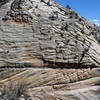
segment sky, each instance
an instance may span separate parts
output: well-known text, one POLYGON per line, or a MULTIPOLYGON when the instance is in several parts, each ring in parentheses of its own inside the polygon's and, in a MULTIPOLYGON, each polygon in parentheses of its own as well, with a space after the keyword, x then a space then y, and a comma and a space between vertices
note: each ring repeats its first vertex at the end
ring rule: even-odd
POLYGON ((100 0, 53 0, 55 1, 59 4, 64 7, 66 7, 66 5, 70 5, 71 9, 71 10, 76 12, 81 16, 85 18, 91 22, 99 26, 100 26, 100 0))

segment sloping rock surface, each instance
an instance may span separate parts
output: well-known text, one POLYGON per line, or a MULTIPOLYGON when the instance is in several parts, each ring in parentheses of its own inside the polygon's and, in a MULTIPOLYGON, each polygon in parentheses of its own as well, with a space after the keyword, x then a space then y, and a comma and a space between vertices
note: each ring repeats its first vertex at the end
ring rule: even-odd
MULTIPOLYGON (((12 83, 14 86, 20 83, 26 84, 28 88, 26 92, 28 99, 25 94, 23 99, 18 97, 16 100, 23 100, 24 98, 27 100, 100 100, 100 67, 99 69, 100 63, 100 40, 99 42, 100 36, 100 28, 92 24, 85 19, 79 16, 77 13, 62 7, 57 4, 51 0, 1 0, 0 3, 0 87, 5 89, 5 87, 9 87, 9 83, 12 83)), ((2 95, 0 93, 0 99, 7 100, 11 100, 13 92, 7 93, 2 99, 2 95)))
POLYGON ((90 30, 93 26, 93 25, 88 23, 88 21, 87 21, 76 14, 75 18, 73 17, 75 12, 71 11, 72 15, 65 15, 66 9, 63 8, 57 5, 55 2, 46 0, 40 1, 42 0, 9 0, 9 2, 4 5, 1 6, 0 11, 0 66, 27 66, 38 67, 49 66, 56 67, 61 65, 62 63, 64 67, 69 67, 74 66, 72 67, 77 67, 81 65, 81 67, 90 66, 92 67, 99 66, 100 58, 100 47, 99 43, 95 40, 90 30), (72 18, 69 17, 72 16, 72 18))
MULTIPOLYGON (((29 87, 28 88, 25 94, 29 95, 28 96, 24 95, 24 98, 28 97, 29 98, 25 100, 92 100, 97 99, 95 100, 100 100, 100 69, 96 69, 98 68, 92 70, 88 69, 64 69, 40 68, 34 68, 36 69, 30 68, 31 69, 27 68, 29 69, 23 69, 11 70, 11 69, 3 71, 0 72, 0 87, 2 88, 6 87, 9 88, 9 84, 11 84, 15 86, 19 84, 20 83, 25 84, 29 87)), ((5 97, 7 98, 2 100, 10 100, 12 99, 8 99, 14 96, 12 95, 17 92, 11 91, 12 88, 10 88, 10 89, 7 93, 3 98, 5 97), (10 94, 11 92, 12 94, 10 94)), ((14 97, 15 97, 18 98, 13 100, 20 100, 18 96, 15 95, 14 97)))

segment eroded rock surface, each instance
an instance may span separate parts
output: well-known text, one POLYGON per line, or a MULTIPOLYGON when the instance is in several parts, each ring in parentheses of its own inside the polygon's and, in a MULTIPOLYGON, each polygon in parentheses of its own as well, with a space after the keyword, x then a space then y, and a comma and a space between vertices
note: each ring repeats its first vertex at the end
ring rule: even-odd
MULTIPOLYGON (((40 68, 27 68, 29 69, 24 69, 10 70, 12 69, 6 70, 1 72, 0 77, 0 87, 2 88, 6 87, 9 88, 9 84, 14 83, 11 85, 16 86, 20 84, 20 83, 23 84, 27 85, 27 88, 24 89, 27 89, 25 94, 28 94, 23 96, 25 97, 23 98, 27 98, 30 100, 88 100, 86 99, 90 100, 94 99, 99 100, 100 98, 100 94, 99 96, 100 90, 100 69, 96 69, 98 68, 92 70, 90 69, 64 69, 40 68)), ((11 87, 9 90, 6 94, 8 97, 9 98, 14 97, 9 93, 16 93, 16 91, 13 91, 11 87)), ((15 97, 19 100, 18 97, 14 96, 15 97)), ((6 95, 2 96, 5 97, 5 96, 6 95)), ((24 88, 19 88, 22 89, 24 88)), ((9 100, 11 99, 6 99, 9 100)), ((17 90, 16 88, 15 90, 17 90)), ((21 96, 20 94, 19 96, 21 96)), ((5 98, 4 100, 6 100, 5 98)))
MULTIPOLYGON (((86 20, 86 19, 82 18, 75 12, 66 9, 60 6, 51 0, 1 0, 0 3, 0 87, 3 88, 9 86, 9 83, 13 83, 15 85, 20 82, 25 83, 28 88, 26 92, 28 96, 28 100, 92 100, 97 99, 95 100, 100 100, 99 91, 100 93, 100 68, 99 70, 100 62, 100 40, 99 42, 100 29, 86 20)), ((2 98, 5 100, 9 100, 11 99, 6 99, 2 98)), ((20 97, 23 98, 24 95, 20 97)), ((16 98, 19 100, 21 98, 16 98)), ((10 97, 8 94, 8 98, 10 97)))
MULTIPOLYGON (((93 26, 92 24, 88 24, 88 22, 83 19, 76 14, 77 18, 76 17, 71 19, 69 15, 65 15, 66 9, 63 8, 59 6, 54 2, 51 0, 50 2, 46 0, 47 1, 35 0, 13 0, 15 1, 10 1, 6 4, 1 7, 0 16, 0 48, 0 65, 3 66, 31 66, 35 67, 36 66, 40 67, 47 66, 58 66, 61 64, 66 67, 75 66, 73 67, 84 66, 90 66, 92 67, 99 66, 100 58, 100 51, 99 49, 100 47, 97 41, 96 41, 91 33, 90 28, 94 27, 93 26)), ((73 16, 73 12, 71 13, 72 15, 71 16, 73 16)))

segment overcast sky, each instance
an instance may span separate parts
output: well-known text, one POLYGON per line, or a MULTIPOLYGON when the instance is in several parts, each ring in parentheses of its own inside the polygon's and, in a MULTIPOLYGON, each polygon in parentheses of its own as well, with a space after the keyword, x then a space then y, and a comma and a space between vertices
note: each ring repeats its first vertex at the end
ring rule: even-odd
POLYGON ((69 4, 72 10, 72 11, 76 11, 79 15, 84 17, 90 21, 100 26, 100 0, 53 0, 55 1, 59 4, 64 7, 67 7, 65 6, 69 4))

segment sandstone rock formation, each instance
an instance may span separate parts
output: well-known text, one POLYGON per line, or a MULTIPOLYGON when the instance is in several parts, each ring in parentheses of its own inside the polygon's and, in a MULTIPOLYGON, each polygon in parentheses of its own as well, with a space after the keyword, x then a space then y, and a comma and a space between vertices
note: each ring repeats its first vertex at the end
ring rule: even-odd
POLYGON ((100 92, 99 86, 100 74, 99 70, 100 62, 100 34, 100 29, 83 18, 79 16, 76 12, 71 11, 67 12, 68 11, 51 0, 1 0, 0 3, 0 70, 1 68, 0 77, 0 87, 8 86, 9 82, 16 84, 16 82, 25 82, 29 88, 27 92, 31 100, 87 100, 87 99, 91 100, 96 98, 98 100, 100 99, 100 97, 96 91, 100 92), (85 88, 89 87, 89 89, 85 88), (7 69, 10 68, 10 70, 7 69))
MULTIPOLYGON (((54 66, 59 66, 63 64, 63 66, 68 67, 72 66, 76 67, 81 65, 81 67, 84 66, 93 66, 91 67, 99 66, 100 58, 100 54, 99 45, 98 43, 93 37, 90 30, 93 26, 92 24, 88 24, 87 21, 86 21, 77 15, 77 19, 73 18, 71 20, 70 15, 65 15, 66 10, 63 9, 52 1, 51 0, 49 6, 48 4, 48 0, 44 1, 45 2, 38 0, 14 0, 13 2, 11 1, 8 3, 2 6, 0 16, 0 25, 1 23, 0 30, 0 57, 0 66, 30 66, 34 67, 38 66, 39 67, 48 66, 51 64, 52 68, 54 66)), ((73 11, 72 13, 71 17, 72 15, 73 17, 73 11)))

